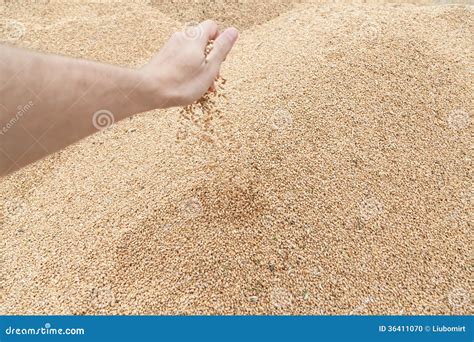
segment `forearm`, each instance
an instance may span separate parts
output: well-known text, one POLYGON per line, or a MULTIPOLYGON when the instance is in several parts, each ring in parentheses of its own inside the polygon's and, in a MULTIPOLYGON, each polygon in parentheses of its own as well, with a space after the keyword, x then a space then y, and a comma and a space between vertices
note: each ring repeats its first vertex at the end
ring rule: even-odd
POLYGON ((219 34, 216 22, 208 20, 194 27, 195 34, 189 34, 188 30, 175 33, 160 50, 148 63, 139 69, 134 70, 110 65, 58 56, 41 54, 0 45, 0 176, 4 175, 73 143, 130 115, 157 108, 188 105, 199 99, 207 90, 212 88, 222 63, 238 37, 237 29, 230 28, 219 34), (212 52, 204 53, 210 40, 214 40, 212 52))
POLYGON ((157 105, 151 102, 142 74, 136 70, 88 61, 52 55, 47 55, 0 46, 0 77, 1 81, 0 100, 0 174, 4 174, 43 157, 108 126, 112 121, 116 122, 130 115, 152 109, 157 105))

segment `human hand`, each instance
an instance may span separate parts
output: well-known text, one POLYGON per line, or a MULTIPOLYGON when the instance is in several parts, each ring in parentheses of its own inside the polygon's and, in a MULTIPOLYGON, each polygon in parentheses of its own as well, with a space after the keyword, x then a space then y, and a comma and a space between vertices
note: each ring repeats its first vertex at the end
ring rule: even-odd
POLYGON ((238 36, 238 31, 232 27, 219 34, 216 22, 207 20, 198 25, 187 29, 183 32, 175 32, 158 53, 143 67, 139 71, 144 77, 152 106, 158 108, 189 105, 200 98, 208 89, 213 87, 215 79, 218 75, 222 63, 233 46, 238 36), (205 50, 209 40, 214 40, 213 48, 206 58, 205 50))

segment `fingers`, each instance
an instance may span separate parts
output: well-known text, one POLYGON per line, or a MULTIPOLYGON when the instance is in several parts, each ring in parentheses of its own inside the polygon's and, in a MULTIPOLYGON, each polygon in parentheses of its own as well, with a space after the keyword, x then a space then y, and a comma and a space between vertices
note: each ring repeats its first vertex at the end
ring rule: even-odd
POLYGON ((235 43, 238 37, 238 31, 232 27, 225 30, 225 31, 218 35, 213 45, 213 47, 206 59, 207 61, 207 68, 208 72, 204 75, 206 84, 210 84, 210 90, 215 90, 214 80, 218 77, 221 64, 223 62, 235 43))
POLYGON ((200 34, 199 38, 199 42, 203 50, 204 50, 209 40, 213 40, 217 37, 218 33, 218 27, 216 23, 211 20, 202 21, 199 25, 200 34))
POLYGON ((232 27, 227 29, 223 32, 217 36, 217 38, 214 43, 213 48, 209 54, 207 60, 213 64, 219 65, 223 62, 235 43, 238 37, 238 30, 232 27))

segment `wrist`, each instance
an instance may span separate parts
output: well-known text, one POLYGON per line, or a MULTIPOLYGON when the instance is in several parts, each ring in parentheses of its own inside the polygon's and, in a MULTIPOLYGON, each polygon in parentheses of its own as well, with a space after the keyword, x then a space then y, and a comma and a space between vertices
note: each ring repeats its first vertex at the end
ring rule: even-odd
POLYGON ((139 70, 135 69, 128 69, 128 68, 124 70, 123 77, 126 81, 120 83, 125 85, 124 93, 127 97, 133 104, 133 108, 131 108, 132 114, 152 110, 157 108, 155 101, 152 95, 152 91, 149 83, 144 76, 139 70))
POLYGON ((141 99, 145 105, 148 109, 147 110, 167 108, 170 104, 170 97, 167 93, 162 81, 163 77, 155 74, 151 75, 146 68, 141 68, 134 71, 136 77, 138 81, 137 91, 141 99))

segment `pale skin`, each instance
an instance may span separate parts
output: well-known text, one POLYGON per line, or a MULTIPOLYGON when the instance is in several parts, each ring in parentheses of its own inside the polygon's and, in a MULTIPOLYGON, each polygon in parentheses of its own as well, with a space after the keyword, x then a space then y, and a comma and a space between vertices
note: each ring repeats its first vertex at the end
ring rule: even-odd
POLYGON ((145 65, 138 69, 125 68, 101 63, 61 56, 43 54, 7 46, 0 46, 0 176, 8 174, 61 149, 101 129, 100 122, 94 121, 94 113, 106 111, 112 113, 114 123, 135 114, 154 109, 188 105, 200 98, 207 90, 212 90, 221 65, 237 39, 238 33, 235 28, 229 28, 219 34, 216 22, 207 20, 187 32, 176 32, 154 57, 145 65), (215 40, 213 49, 206 58, 204 51, 209 40, 215 40))

